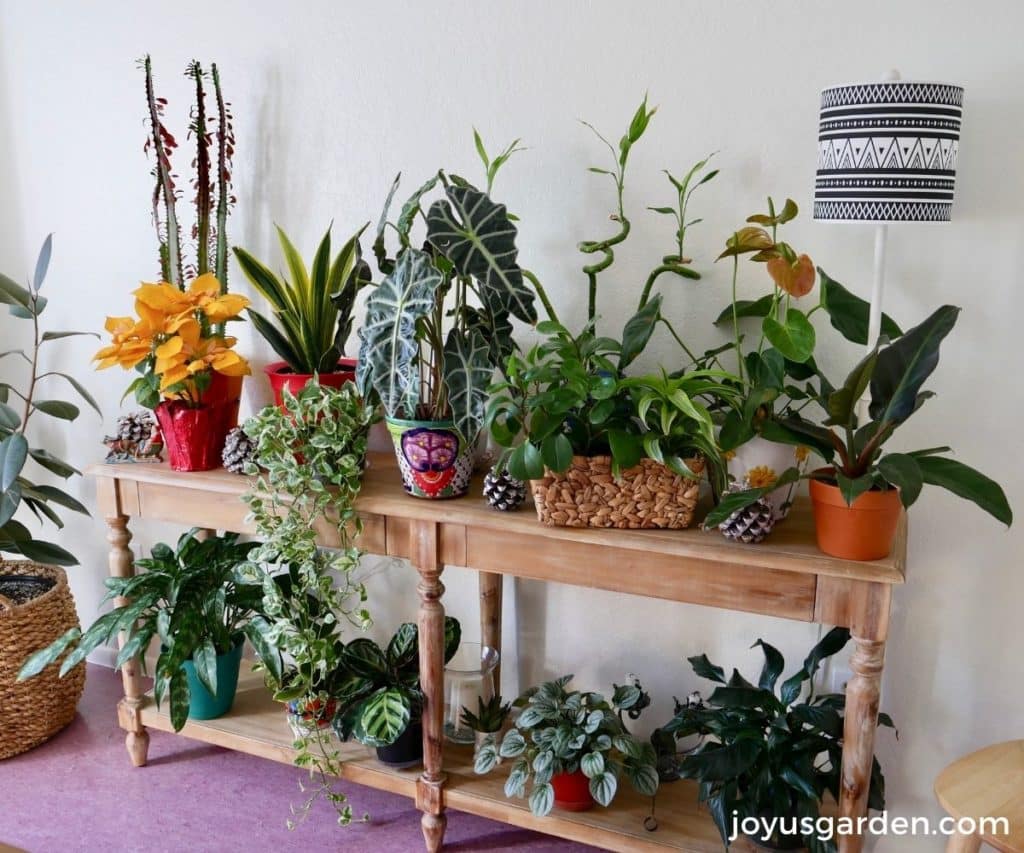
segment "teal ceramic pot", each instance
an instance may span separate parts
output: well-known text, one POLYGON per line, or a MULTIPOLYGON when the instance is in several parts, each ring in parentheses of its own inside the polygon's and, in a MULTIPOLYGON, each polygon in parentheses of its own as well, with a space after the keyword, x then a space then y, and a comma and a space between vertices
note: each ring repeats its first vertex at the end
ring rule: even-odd
POLYGON ((221 717, 231 709, 236 693, 244 643, 240 640, 234 649, 216 658, 217 692, 215 696, 205 687, 196 674, 194 662, 190 659, 183 664, 190 692, 189 719, 205 720, 221 717))
POLYGON ((473 469, 473 448, 466 443, 452 421, 419 421, 387 418, 387 427, 392 438, 405 489, 410 495, 430 499, 457 498, 467 493, 473 469))

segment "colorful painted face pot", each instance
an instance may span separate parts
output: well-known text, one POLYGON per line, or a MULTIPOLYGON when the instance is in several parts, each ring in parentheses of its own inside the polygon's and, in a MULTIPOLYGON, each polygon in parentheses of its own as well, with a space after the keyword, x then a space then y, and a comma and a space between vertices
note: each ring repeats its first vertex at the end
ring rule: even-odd
POLYGON ((389 420, 387 424, 393 440, 406 491, 414 496, 428 498, 441 498, 458 497, 466 493, 472 472, 472 453, 456 430, 450 424, 431 424, 427 422, 389 420))

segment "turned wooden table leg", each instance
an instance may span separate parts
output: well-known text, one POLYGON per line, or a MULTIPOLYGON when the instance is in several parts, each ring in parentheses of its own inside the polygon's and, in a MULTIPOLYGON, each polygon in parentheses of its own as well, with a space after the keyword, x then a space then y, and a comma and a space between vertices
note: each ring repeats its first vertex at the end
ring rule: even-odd
MULTIPOLYGON (((891 589, 875 584, 864 584, 851 595, 851 635, 855 645, 850 658, 852 677, 847 685, 843 742, 842 774, 839 807, 840 817, 856 821, 867 814, 880 696, 880 692, 891 597, 891 589)), ((861 853, 865 840, 860 832, 841 836, 839 843, 840 853, 861 853)))
POLYGON ((501 668, 502 610, 503 576, 496 573, 479 572, 479 582, 481 645, 496 649, 499 654, 499 661, 493 674, 495 693, 501 695, 501 682, 500 678, 501 668))
MULTIPOLYGON (((124 663, 121 669, 124 694, 118 705, 118 716, 121 727, 126 730, 126 746, 133 765, 139 767, 146 764, 149 741, 149 734, 139 720, 139 711, 142 700, 142 691, 139 678, 139 659, 135 658, 124 663)), ((107 516, 108 533, 107 538, 110 544, 109 561, 110 575, 114 577, 131 577, 135 574, 133 555, 128 546, 132 536, 127 527, 128 517, 123 515, 107 516)), ((127 604, 127 599, 119 596, 115 601, 116 606, 127 604)), ((124 643, 123 635, 118 638, 119 647, 124 643)))
POLYGON ((975 834, 968 835, 957 832, 949 838, 946 849, 946 853, 978 853, 981 848, 982 839, 979 835, 975 834))
POLYGON ((438 526, 432 522, 415 522, 410 529, 410 552, 413 563, 420 574, 418 589, 420 596, 419 629, 420 679, 424 698, 423 720, 424 770, 417 784, 417 806, 423 813, 421 824, 427 850, 431 853, 441 850, 446 826, 443 792, 444 781, 442 752, 444 715, 444 631, 445 613, 441 600, 445 589, 440 579, 443 568, 439 555, 438 526))

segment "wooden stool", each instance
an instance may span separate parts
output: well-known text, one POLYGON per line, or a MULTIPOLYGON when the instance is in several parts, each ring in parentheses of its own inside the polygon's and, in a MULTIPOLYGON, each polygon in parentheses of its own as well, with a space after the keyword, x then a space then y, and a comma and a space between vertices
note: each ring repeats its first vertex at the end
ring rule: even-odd
POLYGON ((970 835, 957 833, 951 836, 947 848, 947 853, 977 853, 983 841, 1003 853, 1024 853, 1024 739, 987 747, 960 759, 947 767, 940 773, 934 788, 937 799, 946 812, 954 818, 1006 818, 1009 824, 1008 834, 993 834, 990 827, 970 835))

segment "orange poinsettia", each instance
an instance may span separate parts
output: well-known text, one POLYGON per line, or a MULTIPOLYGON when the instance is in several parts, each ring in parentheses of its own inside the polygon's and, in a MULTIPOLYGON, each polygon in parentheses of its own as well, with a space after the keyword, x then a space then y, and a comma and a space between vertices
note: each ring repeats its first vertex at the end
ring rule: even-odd
POLYGON ((116 365, 129 370, 143 364, 142 377, 134 382, 131 390, 137 390, 141 385, 166 397, 198 403, 213 371, 229 376, 248 375, 251 371, 246 360, 232 350, 237 339, 221 334, 217 326, 236 318, 249 303, 247 297, 231 294, 221 294, 219 282, 211 273, 196 278, 186 291, 164 282, 143 284, 134 292, 137 320, 129 317, 108 317, 105 327, 111 335, 111 344, 96 352, 97 370, 116 365))

